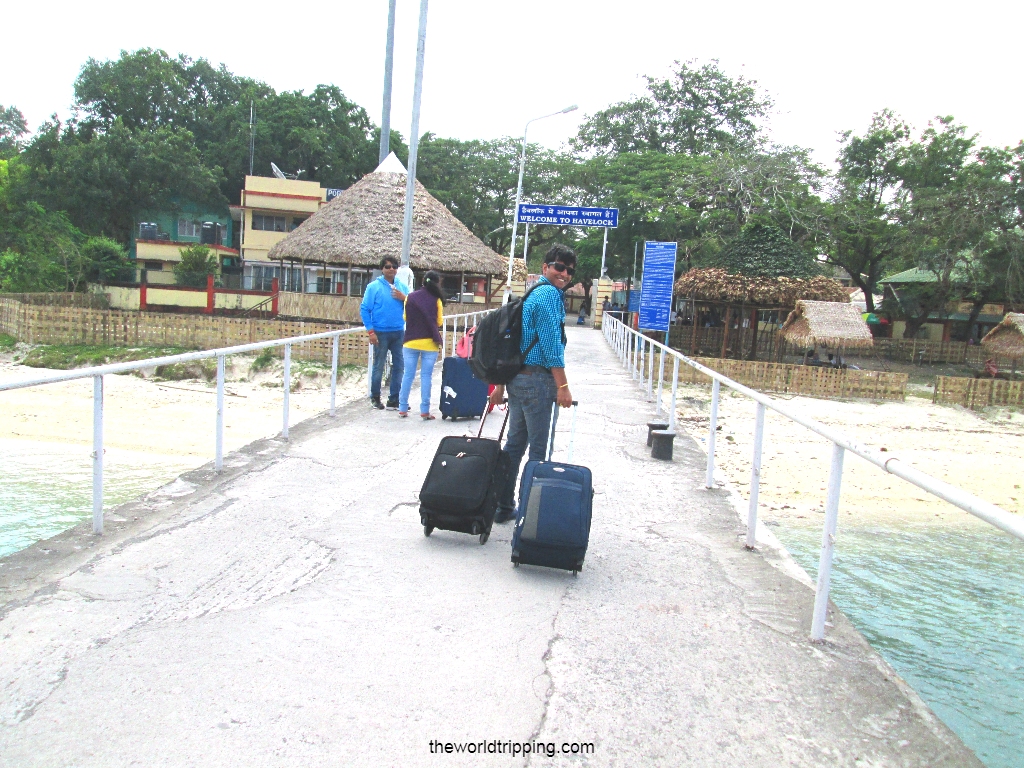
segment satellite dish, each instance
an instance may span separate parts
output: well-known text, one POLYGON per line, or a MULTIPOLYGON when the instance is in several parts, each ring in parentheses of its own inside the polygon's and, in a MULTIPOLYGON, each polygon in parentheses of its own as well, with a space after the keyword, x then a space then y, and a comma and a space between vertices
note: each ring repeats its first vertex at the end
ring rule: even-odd
POLYGON ((286 176, 278 167, 275 163, 271 162, 272 171, 275 177, 282 180, 286 180, 286 176))

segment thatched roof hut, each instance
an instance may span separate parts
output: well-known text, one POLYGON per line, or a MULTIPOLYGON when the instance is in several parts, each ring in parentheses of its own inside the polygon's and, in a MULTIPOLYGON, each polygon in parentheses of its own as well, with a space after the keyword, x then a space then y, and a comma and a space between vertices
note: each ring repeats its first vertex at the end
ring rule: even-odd
POLYGON ((987 351, 997 355, 1014 358, 1024 357, 1024 313, 1008 313, 999 324, 986 334, 981 343, 987 351))
MULTIPOLYGON (((401 256, 407 171, 393 153, 375 171, 366 175, 313 215, 269 251, 268 258, 273 261, 322 263, 358 267, 377 267, 384 255, 401 256)), ((416 180, 410 261, 413 269, 481 275, 506 275, 507 262, 474 235, 416 180)))
POLYGON ((738 303, 763 306, 793 307, 799 299, 829 302, 849 302, 849 294, 841 283, 831 278, 820 276, 807 279, 783 277, 752 277, 728 274, 725 270, 717 268, 690 269, 675 282, 674 294, 699 301, 738 303))
POLYGON ((849 303, 827 301, 797 300, 796 307, 789 315, 780 331, 782 337, 787 341, 800 346, 811 346, 822 345, 834 348, 853 348, 872 347, 873 337, 857 308, 849 303))

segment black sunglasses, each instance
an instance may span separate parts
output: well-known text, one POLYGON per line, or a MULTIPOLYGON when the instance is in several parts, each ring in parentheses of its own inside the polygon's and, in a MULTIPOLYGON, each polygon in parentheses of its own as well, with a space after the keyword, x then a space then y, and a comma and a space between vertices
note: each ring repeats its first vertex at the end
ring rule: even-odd
POLYGON ((398 269, 398 266, 389 263, 384 266, 383 269, 398 269))
POLYGON ((564 264, 560 262, 553 262, 548 264, 548 266, 554 269, 558 272, 566 272, 570 277, 574 275, 575 269, 564 264))

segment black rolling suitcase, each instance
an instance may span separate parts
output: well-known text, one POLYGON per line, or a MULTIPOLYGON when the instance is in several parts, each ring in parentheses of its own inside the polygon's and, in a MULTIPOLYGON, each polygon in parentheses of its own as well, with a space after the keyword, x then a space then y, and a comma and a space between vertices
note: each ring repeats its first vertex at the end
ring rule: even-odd
POLYGON ((498 502, 498 496, 511 468, 510 456, 501 450, 501 440, 508 421, 507 411, 498 440, 480 437, 487 416, 482 417, 478 437, 448 436, 441 440, 419 494, 421 522, 425 536, 430 536, 434 529, 457 531, 480 536, 480 544, 486 543, 490 533, 498 502))

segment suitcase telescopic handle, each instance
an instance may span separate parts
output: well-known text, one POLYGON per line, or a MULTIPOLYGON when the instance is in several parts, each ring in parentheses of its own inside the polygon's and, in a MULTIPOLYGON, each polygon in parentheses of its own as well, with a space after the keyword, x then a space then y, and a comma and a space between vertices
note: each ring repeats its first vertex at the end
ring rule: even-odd
MULTIPOLYGON (((477 437, 479 438, 482 436, 482 432, 486 419, 491 409, 490 406, 486 407, 481 419, 477 437)), ((506 407, 506 413, 504 421, 498 440, 501 441, 508 422, 509 412, 506 407)), ((502 405, 507 405, 508 401, 506 397, 502 401, 502 405)))
MULTIPOLYGON (((546 455, 545 461, 550 461, 553 450, 554 438, 555 431, 554 428, 556 410, 558 406, 556 401, 552 406, 552 410, 550 419, 546 455)), ((578 401, 572 400, 572 407, 573 412, 572 417, 570 439, 567 462, 571 463, 573 453, 578 401)))

